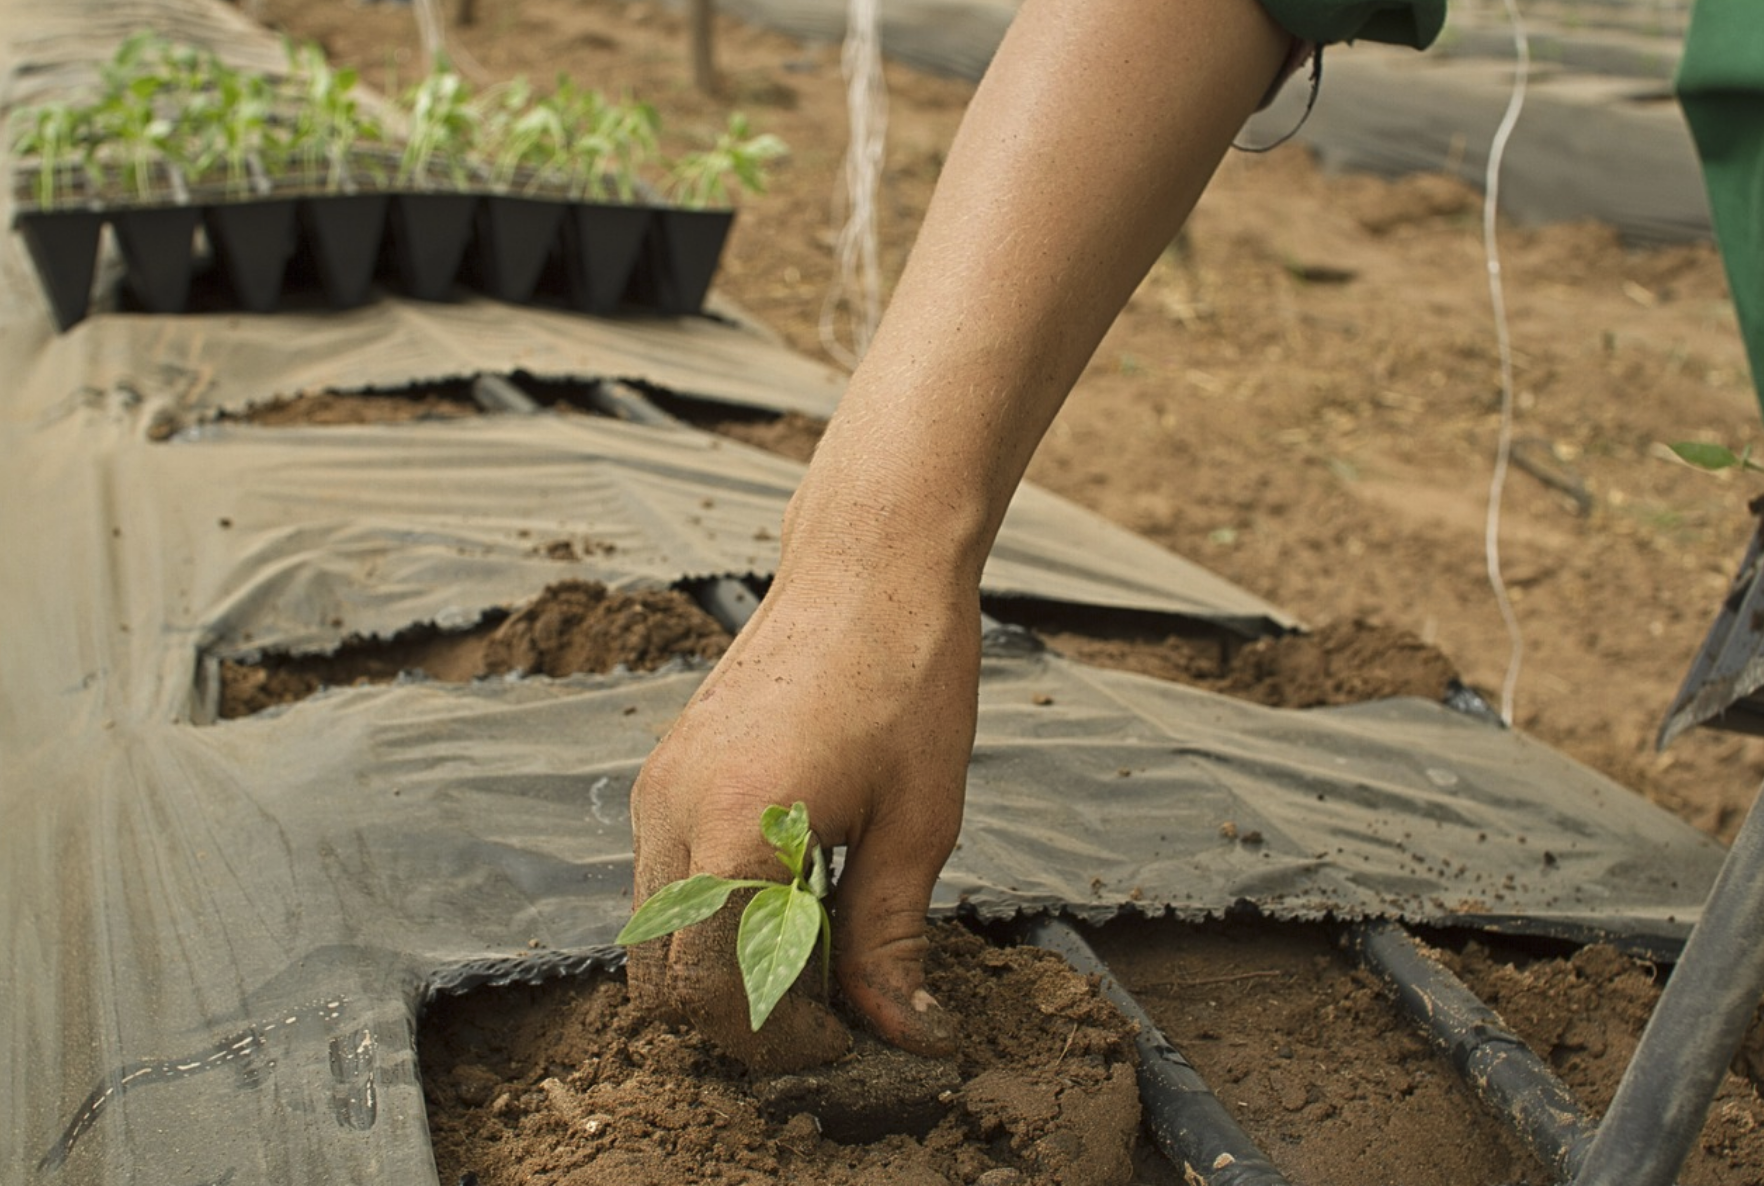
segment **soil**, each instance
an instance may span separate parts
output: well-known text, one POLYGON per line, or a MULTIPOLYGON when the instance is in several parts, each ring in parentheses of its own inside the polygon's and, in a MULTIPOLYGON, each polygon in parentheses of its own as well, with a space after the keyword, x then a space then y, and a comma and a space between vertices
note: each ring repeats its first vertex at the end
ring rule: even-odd
MULTIPOLYGON (((1537 1160, 1483 1110, 1458 1077, 1407 1020, 1396 1015, 1374 978, 1342 954, 1321 927, 1239 920, 1192 927, 1124 920, 1102 930, 1094 946, 1168 1038, 1192 1063, 1275 1164, 1295 1184, 1387 1182, 1416 1186, 1461 1186, 1553 1180, 1537 1160)), ((1594 1116, 1608 1106, 1662 985, 1660 969, 1601 944, 1563 958, 1459 937, 1431 950, 1545 1060, 1594 1116)), ((1685 1185, 1764 1181, 1764 1108, 1751 1078, 1729 1073, 1722 1084, 1701 1139, 1678 1180, 1685 1185)))
POLYGON ((452 419, 475 416, 481 411, 469 399, 433 390, 414 390, 384 394, 321 392, 282 398, 257 406, 235 416, 224 414, 216 419, 238 421, 264 427, 331 426, 402 423, 419 420, 452 419))
MULTIPOLYGON (((568 580, 549 585, 538 597, 512 614, 490 613, 474 628, 447 633, 430 626, 418 626, 389 640, 351 638, 330 655, 267 654, 252 660, 222 660, 220 717, 234 719, 312 696, 324 688, 390 682, 405 676, 456 683, 513 673, 557 678, 579 673, 609 672, 621 666, 634 671, 650 671, 679 656, 713 661, 726 649, 731 636, 685 594, 674 590, 614 593, 598 582, 568 580)), ((575 553, 573 541, 561 540, 544 545, 548 554, 575 553)))
POLYGON ((1033 948, 997 948, 953 924, 937 929, 927 968, 930 989, 964 1027, 961 1056, 945 1061, 917 1058, 868 1040, 865 1055, 806 1074, 758 1080, 716 1054, 697 1034, 634 1012, 619 980, 569 981, 439 1001, 427 1011, 419 1037, 441 1181, 507 1186, 544 1179, 573 1186, 798 1181, 841 1186, 975 1182, 993 1186, 1047 1182, 1095 1186, 1132 1180, 1177 1181, 1142 1145, 1130 1025, 1057 956, 1033 948))
POLYGON ((1078 661, 1179 682, 1272 707, 1303 708, 1357 703, 1407 695, 1436 701, 1445 699, 1458 677, 1456 666, 1440 651, 1409 632, 1358 620, 1329 623, 1315 631, 1256 640, 1244 645, 1172 634, 1161 639, 1077 630, 1041 629, 1035 634, 1053 650, 1078 661))
MULTIPOLYGON (((1031 465, 1029 478, 1205 565, 1301 618, 1317 633, 1363 623, 1406 652, 1419 639, 1479 690, 1503 687, 1513 647, 1485 571, 1485 527, 1500 418, 1500 372, 1477 193, 1443 176, 1387 180, 1325 174, 1301 148, 1228 158, 1183 236, 1157 262, 1100 348, 1031 465)), ((1501 227, 1499 243, 1513 349, 1515 457, 1501 500, 1500 565, 1524 643, 1511 712, 1515 726, 1725 841, 1731 839, 1764 771, 1764 742, 1698 729, 1657 754, 1652 739, 1743 554, 1755 478, 1695 472, 1671 459, 1665 443, 1699 438, 1737 447, 1758 437, 1758 414, 1717 256, 1708 244, 1632 251, 1606 226, 1501 227)), ((1540 1179, 1498 1134, 1480 1125, 1448 1070, 1316 932, 1248 932, 1112 944, 1104 953, 1123 962, 1148 1003, 1259 1141, 1301 1186, 1367 1181, 1464 1184, 1540 1179), (1174 1021, 1186 1010, 1204 1019, 1186 1032, 1174 1021), (1205 983, 1236 971, 1281 973, 1205 983)), ((829 212, 847 139, 838 50, 719 20, 716 33, 723 97, 693 91, 683 14, 647 0, 507 0, 455 35, 456 58, 484 79, 566 72, 611 92, 627 88, 660 106, 675 148, 699 145, 736 105, 792 146, 767 192, 744 203, 718 283, 722 291, 804 353, 824 357, 820 314, 836 268, 829 212)), ((1620 964, 1588 955, 1527 960, 1504 954, 1480 985, 1596 1108, 1603 1088, 1574 1080, 1594 1061, 1615 1069, 1650 1007, 1620 964), (1622 1037, 1579 1038, 1585 1024, 1622 1037)), ((890 65, 887 173, 879 211, 884 280, 897 274, 972 86, 890 65)), ((530 1036, 518 1102, 549 1078, 587 1083, 585 1034, 603 1027, 618 990, 608 985, 440 1003, 430 1013, 430 1042, 468 1042, 488 1016, 506 1014, 530 1036)), ((416 73, 418 36, 408 6, 265 0, 269 19, 387 87, 416 73)), ((509 1126, 449 1088, 452 1060, 424 1054, 438 1137, 475 1122, 497 1133, 498 1181, 573 1180, 557 1160, 599 1138, 542 1116, 509 1126)), ((1758 1098, 1742 1083, 1714 1109, 1686 1183, 1758 1183, 1758 1098)), ((787 1147, 760 1143, 740 1181, 810 1178, 787 1147)), ((644 1181, 717 1180, 679 1155, 644 1181)), ((663 1127, 688 1115, 639 1108, 632 1125, 663 1127)))

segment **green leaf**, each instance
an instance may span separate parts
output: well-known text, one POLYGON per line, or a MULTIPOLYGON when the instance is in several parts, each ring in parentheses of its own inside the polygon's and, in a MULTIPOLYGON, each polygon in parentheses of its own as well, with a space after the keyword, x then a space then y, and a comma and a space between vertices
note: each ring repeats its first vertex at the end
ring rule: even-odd
POLYGON ((614 940, 616 944, 629 946, 666 935, 708 918, 721 908, 734 889, 755 883, 721 878, 710 874, 699 874, 689 878, 669 883, 652 895, 633 913, 632 917, 614 940))
POLYGON ((780 806, 769 806, 762 814, 761 825, 763 837, 778 851, 779 858, 795 879, 801 881, 804 877, 804 861, 809 842, 810 829, 806 804, 799 800, 788 811, 780 806))
POLYGON ((1699 442, 1676 442, 1668 446, 1680 459, 1692 465, 1706 470, 1715 471, 1743 464, 1744 459, 1723 446, 1699 442))
POLYGON ((820 917, 823 912, 812 894, 792 886, 774 885, 758 893, 743 911, 737 938, 737 955, 750 1005, 751 1028, 757 1032, 801 972, 815 946, 821 927, 820 917))

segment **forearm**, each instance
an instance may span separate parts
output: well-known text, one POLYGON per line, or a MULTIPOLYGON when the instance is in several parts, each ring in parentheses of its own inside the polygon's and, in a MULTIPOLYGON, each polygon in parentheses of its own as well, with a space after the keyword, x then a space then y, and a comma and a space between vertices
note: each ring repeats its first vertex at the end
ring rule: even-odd
POLYGON ((894 566, 971 589, 1031 454, 1123 303, 1188 215, 1237 129, 1257 104, 1283 60, 1289 40, 1253 0, 1027 0, 966 114, 889 311, 851 385, 786 520, 786 570, 807 555, 884 571, 894 566))

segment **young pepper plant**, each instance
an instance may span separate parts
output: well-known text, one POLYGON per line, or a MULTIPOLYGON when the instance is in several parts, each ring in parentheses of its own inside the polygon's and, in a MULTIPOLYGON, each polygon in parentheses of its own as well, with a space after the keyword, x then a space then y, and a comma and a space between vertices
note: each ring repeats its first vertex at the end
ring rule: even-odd
POLYGON ((771 133, 754 135, 743 112, 731 113, 727 127, 710 148, 681 156, 670 171, 670 192, 677 204, 692 210, 731 205, 731 181, 752 192, 763 193, 766 187, 767 163, 788 153, 788 148, 782 139, 771 133))
POLYGON ((37 170, 33 190, 37 206, 46 210, 55 206, 62 195, 63 183, 70 182, 73 165, 92 152, 91 121, 89 111, 66 103, 53 102, 14 112, 12 150, 19 157, 35 157, 37 170))
POLYGON ((414 184, 423 189, 435 188, 432 167, 437 161, 445 165, 453 185, 463 188, 468 182, 467 162, 479 131, 479 117, 464 79, 444 63, 440 63, 404 99, 410 116, 410 138, 401 157, 398 178, 400 184, 414 184))
POLYGON ((519 192, 530 196, 555 179, 565 154, 569 135, 555 107, 548 103, 534 103, 532 86, 523 75, 482 97, 479 117, 482 145, 490 159, 490 187, 497 193, 519 192))
POLYGON ((703 873, 665 885, 641 905, 614 941, 626 947, 671 934, 715 915, 735 890, 749 888, 759 890, 743 910, 737 934, 737 960, 748 999, 751 1029, 758 1031, 804 968, 819 939, 823 988, 829 983, 831 963, 831 923, 823 900, 830 890, 826 857, 812 836, 805 804, 799 801, 789 809, 769 805, 761 815, 761 832, 793 879, 788 883, 754 879, 729 879, 703 873))

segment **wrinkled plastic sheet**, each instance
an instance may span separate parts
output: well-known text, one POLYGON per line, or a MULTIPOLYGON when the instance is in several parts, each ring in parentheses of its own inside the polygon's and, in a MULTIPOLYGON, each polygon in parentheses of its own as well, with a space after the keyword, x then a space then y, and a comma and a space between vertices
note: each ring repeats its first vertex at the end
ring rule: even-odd
MULTIPOLYGON (((694 431, 554 415, 318 430, 207 425, 160 444, 145 436, 156 412, 232 408, 328 383, 365 388, 526 367, 582 379, 626 377, 712 399, 826 410, 838 380, 734 321, 603 322, 475 304, 424 307, 391 300, 350 314, 264 318, 94 316, 64 336, 51 334, 14 237, 0 247, 0 600, 9 624, 0 635, 0 1034, 0 1182, 433 1182, 414 1040, 415 1016, 432 992, 603 965, 630 903, 629 787, 644 757, 704 675, 684 662, 655 673, 344 688, 244 720, 214 723, 203 688, 213 658, 268 647, 315 652, 422 621, 458 626, 569 575, 640 589, 698 576, 770 573, 778 521, 798 466, 694 431), (573 564, 542 558, 532 547, 553 533, 615 544, 573 564)), ((1005 644, 987 655, 963 842, 935 892, 938 911, 1217 914, 1246 902, 1283 919, 1368 916, 1668 943, 1684 936, 1722 856, 1718 845, 1625 790, 1520 736, 1415 700, 1309 713, 1263 709, 1005 644)), ((1023 491, 984 578, 988 594, 1138 610, 1265 634, 1289 623, 1275 608, 1041 491, 1023 491)), ((71 43, 99 0, 42 7, 0 0, 0 53, 12 78, 20 36, 71 43)), ((174 28, 196 7, 144 5, 174 28)))

